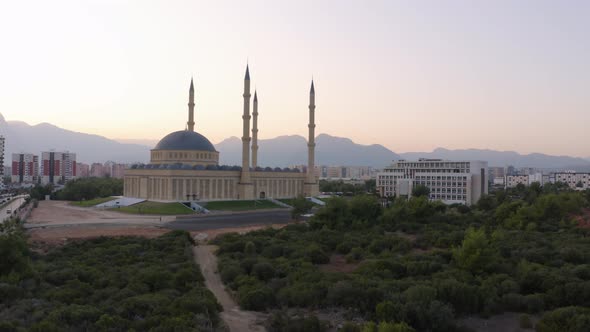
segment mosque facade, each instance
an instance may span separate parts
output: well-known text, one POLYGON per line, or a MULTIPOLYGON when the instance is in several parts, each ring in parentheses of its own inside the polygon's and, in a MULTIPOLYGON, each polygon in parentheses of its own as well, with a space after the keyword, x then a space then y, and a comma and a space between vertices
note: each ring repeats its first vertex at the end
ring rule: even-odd
POLYGON ((300 195, 314 196, 319 194, 318 178, 314 175, 315 143, 315 92, 312 80, 309 97, 308 152, 308 163, 306 172, 301 172, 297 169, 260 167, 257 162, 258 148, 258 99, 255 91, 252 103, 252 116, 250 112, 250 74, 247 66, 244 82, 243 103, 242 166, 229 166, 219 165, 219 153, 208 139, 194 130, 194 87, 192 79, 189 90, 188 117, 186 129, 168 134, 151 150, 150 162, 146 164, 134 165, 124 171, 124 196, 157 201, 226 200, 245 200, 271 198, 292 198, 300 195), (253 125, 250 131, 250 121, 253 125))

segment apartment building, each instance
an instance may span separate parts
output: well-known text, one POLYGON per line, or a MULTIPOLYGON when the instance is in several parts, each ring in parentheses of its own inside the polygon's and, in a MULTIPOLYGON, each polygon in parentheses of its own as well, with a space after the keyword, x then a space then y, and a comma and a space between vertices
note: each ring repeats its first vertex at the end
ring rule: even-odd
POLYGON ((514 188, 518 185, 521 184, 525 186, 529 186, 529 175, 523 175, 507 175, 506 178, 505 184, 506 188, 514 188))
POLYGON ((11 182, 16 183, 38 183, 39 167, 39 156, 28 153, 13 153, 12 156, 11 178, 11 182))
POLYGON ((90 165, 85 163, 77 162, 76 165, 77 176, 82 178, 89 177, 90 175, 90 165))
POLYGON ((554 173, 554 182, 561 182, 567 184, 571 188, 577 190, 584 190, 590 188, 590 173, 563 172, 554 173))
POLYGON ((488 193, 488 166, 486 161, 452 161, 437 159, 420 159, 416 161, 399 160, 376 175, 376 183, 378 192, 384 197, 411 197, 413 188, 419 185, 424 185, 430 189, 429 199, 441 201, 448 204, 459 203, 469 205, 475 204, 481 196, 488 193))
POLYGON ((69 152, 42 152, 41 163, 41 184, 62 184, 77 177, 76 154, 69 152))

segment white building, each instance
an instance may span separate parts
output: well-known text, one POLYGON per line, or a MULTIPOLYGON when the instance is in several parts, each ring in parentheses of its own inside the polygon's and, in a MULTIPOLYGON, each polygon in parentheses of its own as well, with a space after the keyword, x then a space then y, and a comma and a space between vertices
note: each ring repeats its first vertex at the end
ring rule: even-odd
POLYGON ((558 173, 554 173, 555 182, 561 182, 567 184, 571 188, 577 190, 584 190, 590 188, 590 173, 563 172, 558 173))
POLYGON ((518 185, 521 184, 525 186, 529 186, 529 175, 507 175, 506 178, 505 184, 506 188, 514 188, 518 185))
POLYGON ((411 197, 413 188, 418 185, 424 185, 430 189, 429 200, 439 200, 447 204, 458 203, 469 205, 475 204, 481 196, 488 193, 488 166, 486 161, 449 161, 437 159, 422 159, 418 161, 408 161, 402 160, 394 162, 391 166, 387 167, 381 172, 377 173, 376 180, 377 189, 383 197, 389 197, 400 196, 411 197))
POLYGON ((39 163, 38 156, 30 153, 12 153, 12 165, 11 182, 16 183, 36 183, 39 173, 39 163))
POLYGON ((76 162, 76 154, 68 152, 55 152, 42 152, 41 169, 41 183, 45 185, 50 183, 55 184, 64 183, 77 177, 76 162))
POLYGON ((543 185, 545 184, 544 180, 545 178, 543 174, 541 173, 534 173, 528 175, 528 185, 530 185, 535 182, 541 184, 539 185, 543 185))

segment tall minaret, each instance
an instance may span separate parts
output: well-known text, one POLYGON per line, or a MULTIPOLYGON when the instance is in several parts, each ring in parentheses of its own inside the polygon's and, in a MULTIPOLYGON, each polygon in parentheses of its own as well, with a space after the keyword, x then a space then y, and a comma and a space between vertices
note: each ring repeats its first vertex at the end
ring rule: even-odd
POLYGON ((257 124, 258 116, 258 107, 257 92, 255 89, 255 92, 253 102, 253 108, 252 137, 252 144, 251 148, 252 152, 252 168, 254 169, 258 166, 257 161, 258 142, 257 141, 258 128, 257 124))
POLYGON ((194 131, 194 105, 195 107, 194 98, 194 89, 193 80, 191 77, 191 81, 189 91, 189 101, 188 105, 189 109, 189 116, 187 124, 187 130, 192 131, 194 131))
POLYGON ((308 157, 307 176, 306 183, 307 185, 306 194, 312 196, 317 194, 319 190, 315 175, 314 169, 315 151, 315 93, 313 80, 312 80, 310 92, 309 107, 309 122, 308 127, 309 131, 308 138, 308 157))
POLYGON ((250 96, 251 98, 250 89, 250 82, 249 69, 247 65, 244 83, 244 91, 243 96, 244 100, 243 107, 243 113, 242 117, 243 121, 242 152, 242 166, 240 182, 240 199, 253 199, 253 188, 250 176, 250 131, 250 96))

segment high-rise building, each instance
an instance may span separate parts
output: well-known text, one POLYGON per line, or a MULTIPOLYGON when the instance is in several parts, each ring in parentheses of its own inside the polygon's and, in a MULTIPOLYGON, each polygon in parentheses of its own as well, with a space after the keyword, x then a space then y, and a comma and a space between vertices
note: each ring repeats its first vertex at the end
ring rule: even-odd
POLYGON ((419 185, 425 186, 430 189, 429 200, 439 200, 447 204, 458 203, 469 205, 477 203, 481 196, 488 193, 488 166, 486 161, 449 161, 438 159, 421 159, 417 161, 408 161, 402 160, 394 162, 391 166, 387 167, 381 172, 377 173, 376 186, 382 197, 411 197, 413 188, 419 185))
POLYGON ((76 168, 77 166, 77 176, 82 178, 89 177, 90 175, 90 165, 84 163, 78 162, 76 168))
POLYGON ((125 164, 113 164, 111 167, 110 176, 113 178, 121 179, 124 177, 124 173, 126 166, 125 164))
POLYGON ((105 167, 103 164, 99 163, 92 163, 90 167, 90 176, 93 177, 104 177, 106 174, 105 167))
POLYGON ((6 174, 4 171, 4 163, 5 145, 5 138, 2 136, 0 136, 0 178, 1 178, 6 174))
POLYGON ((12 153, 12 166, 11 181, 14 183, 35 183, 38 181, 39 169, 39 161, 38 156, 28 153, 12 153))
POLYGON ((41 169, 41 184, 62 184, 77 177, 76 160, 76 154, 69 152, 55 152, 42 152, 41 169))

